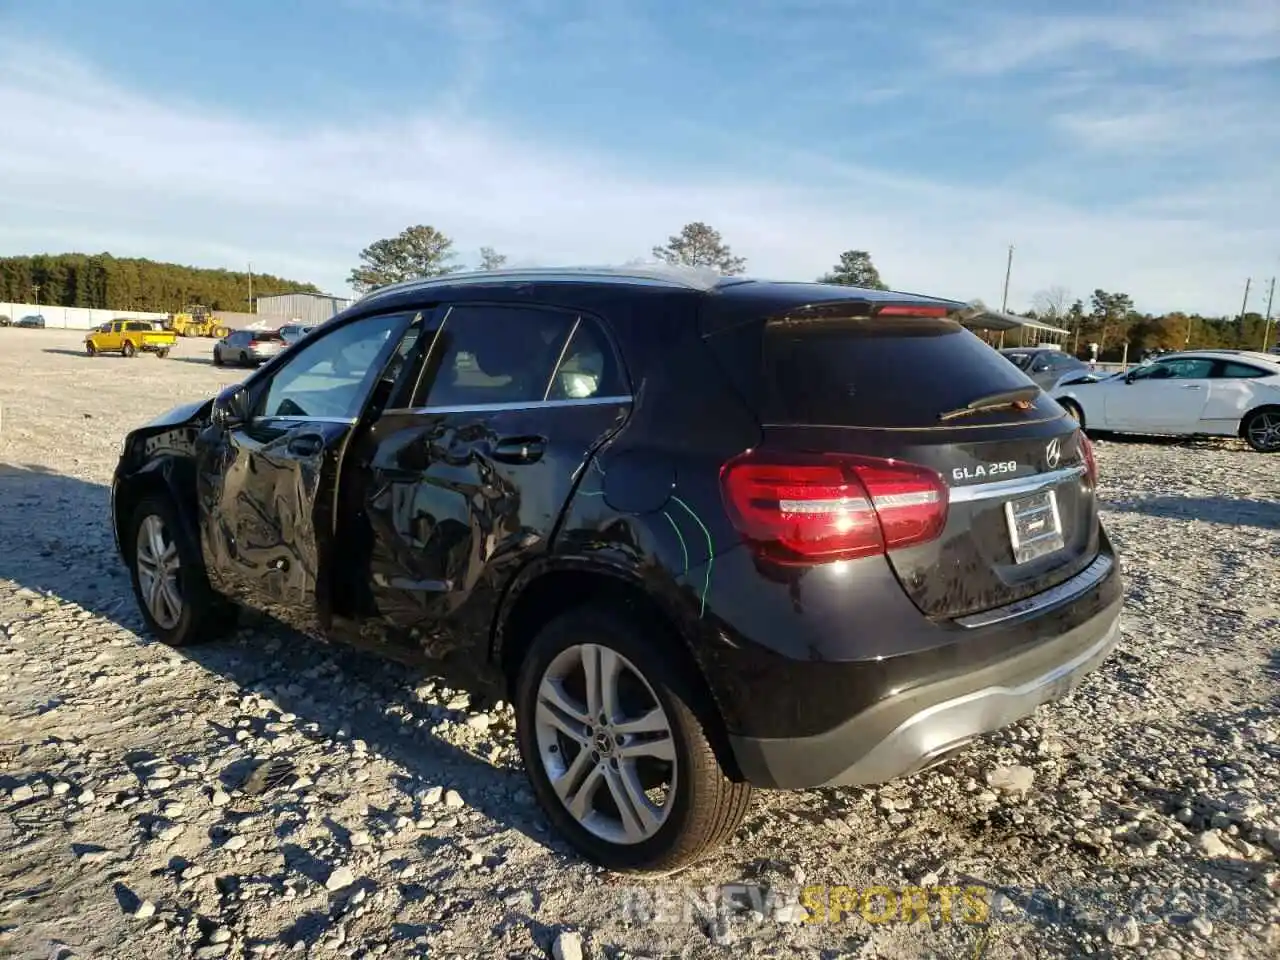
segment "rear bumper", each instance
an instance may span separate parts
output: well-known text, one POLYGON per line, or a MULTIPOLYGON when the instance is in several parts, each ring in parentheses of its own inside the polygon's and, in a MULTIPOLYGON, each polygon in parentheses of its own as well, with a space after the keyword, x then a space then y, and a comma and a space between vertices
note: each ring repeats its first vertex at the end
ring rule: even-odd
POLYGON ((1112 599, 1088 618, 1058 636, 967 672, 912 686, 905 692, 886 696, 830 730, 812 736, 781 738, 730 736, 730 743, 740 770, 748 781, 760 787, 789 789, 881 783, 917 772, 935 763, 976 738, 1029 716, 1039 706, 1065 697, 1108 656, 1119 640, 1122 599, 1117 588, 1112 599))

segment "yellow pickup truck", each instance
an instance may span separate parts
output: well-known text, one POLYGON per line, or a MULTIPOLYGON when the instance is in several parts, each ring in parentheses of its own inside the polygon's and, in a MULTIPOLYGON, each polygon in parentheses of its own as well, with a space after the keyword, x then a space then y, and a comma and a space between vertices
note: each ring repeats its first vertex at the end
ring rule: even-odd
POLYGON ((86 336, 85 343, 86 352, 91 356, 106 352, 118 352, 128 358, 140 352, 154 353, 161 358, 166 357, 176 342, 176 334, 172 331, 159 328, 147 321, 125 319, 104 323, 86 336))

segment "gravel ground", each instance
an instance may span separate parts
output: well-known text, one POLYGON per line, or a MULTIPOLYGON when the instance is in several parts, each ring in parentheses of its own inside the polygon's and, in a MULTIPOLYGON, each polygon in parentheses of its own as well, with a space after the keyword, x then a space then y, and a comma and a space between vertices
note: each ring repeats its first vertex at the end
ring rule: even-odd
POLYGON ((171 359, 83 357, 75 333, 0 330, 0 952, 28 958, 588 956, 1035 957, 1280 957, 1280 805, 1280 696, 1280 463, 1232 443, 1099 442, 1106 521, 1122 552, 1129 597, 1121 650, 1070 699, 910 780, 883 788, 760 795, 741 833, 714 861, 658 883, 610 877, 581 862, 552 837, 524 784, 505 704, 479 712, 442 681, 250 620, 229 642, 177 653, 145 637, 107 523, 108 483, 123 432, 179 402, 207 395, 239 375, 209 365, 209 341, 184 341, 171 359), (835 923, 828 911, 796 908, 799 895, 851 910, 835 923), (903 922, 903 900, 928 906, 927 918, 903 922), (869 885, 896 891, 857 899, 869 885))

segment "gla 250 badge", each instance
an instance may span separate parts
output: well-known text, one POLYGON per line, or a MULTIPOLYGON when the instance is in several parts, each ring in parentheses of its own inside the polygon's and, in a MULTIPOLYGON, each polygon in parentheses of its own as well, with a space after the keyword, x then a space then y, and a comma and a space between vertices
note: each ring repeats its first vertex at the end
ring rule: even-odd
MULTIPOLYGON (((969 467, 960 467, 953 469, 953 477, 956 481, 979 479, 1012 474, 1017 472, 1018 466, 1017 461, 1000 461, 969 467)), ((1045 448, 1046 463, 1050 470, 1056 469, 1061 461, 1061 441, 1057 438, 1053 438, 1045 448)))
POLYGON ((953 479, 958 481, 988 478, 1016 473, 1019 464, 1015 461, 1003 461, 977 465, 972 467, 958 467, 953 469, 953 479))

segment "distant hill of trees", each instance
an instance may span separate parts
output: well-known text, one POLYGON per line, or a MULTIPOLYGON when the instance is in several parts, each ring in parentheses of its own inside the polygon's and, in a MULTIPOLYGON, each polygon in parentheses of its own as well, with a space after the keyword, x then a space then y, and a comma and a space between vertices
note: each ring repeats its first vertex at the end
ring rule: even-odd
MULTIPOLYGON (((42 305, 155 312, 173 312, 188 304, 204 304, 214 310, 251 313, 248 272, 201 268, 137 258, 117 258, 108 253, 91 255, 70 253, 0 258, 0 302, 38 302, 42 305)), ((299 292, 321 292, 315 285, 255 272, 252 276, 253 297, 299 292)))

